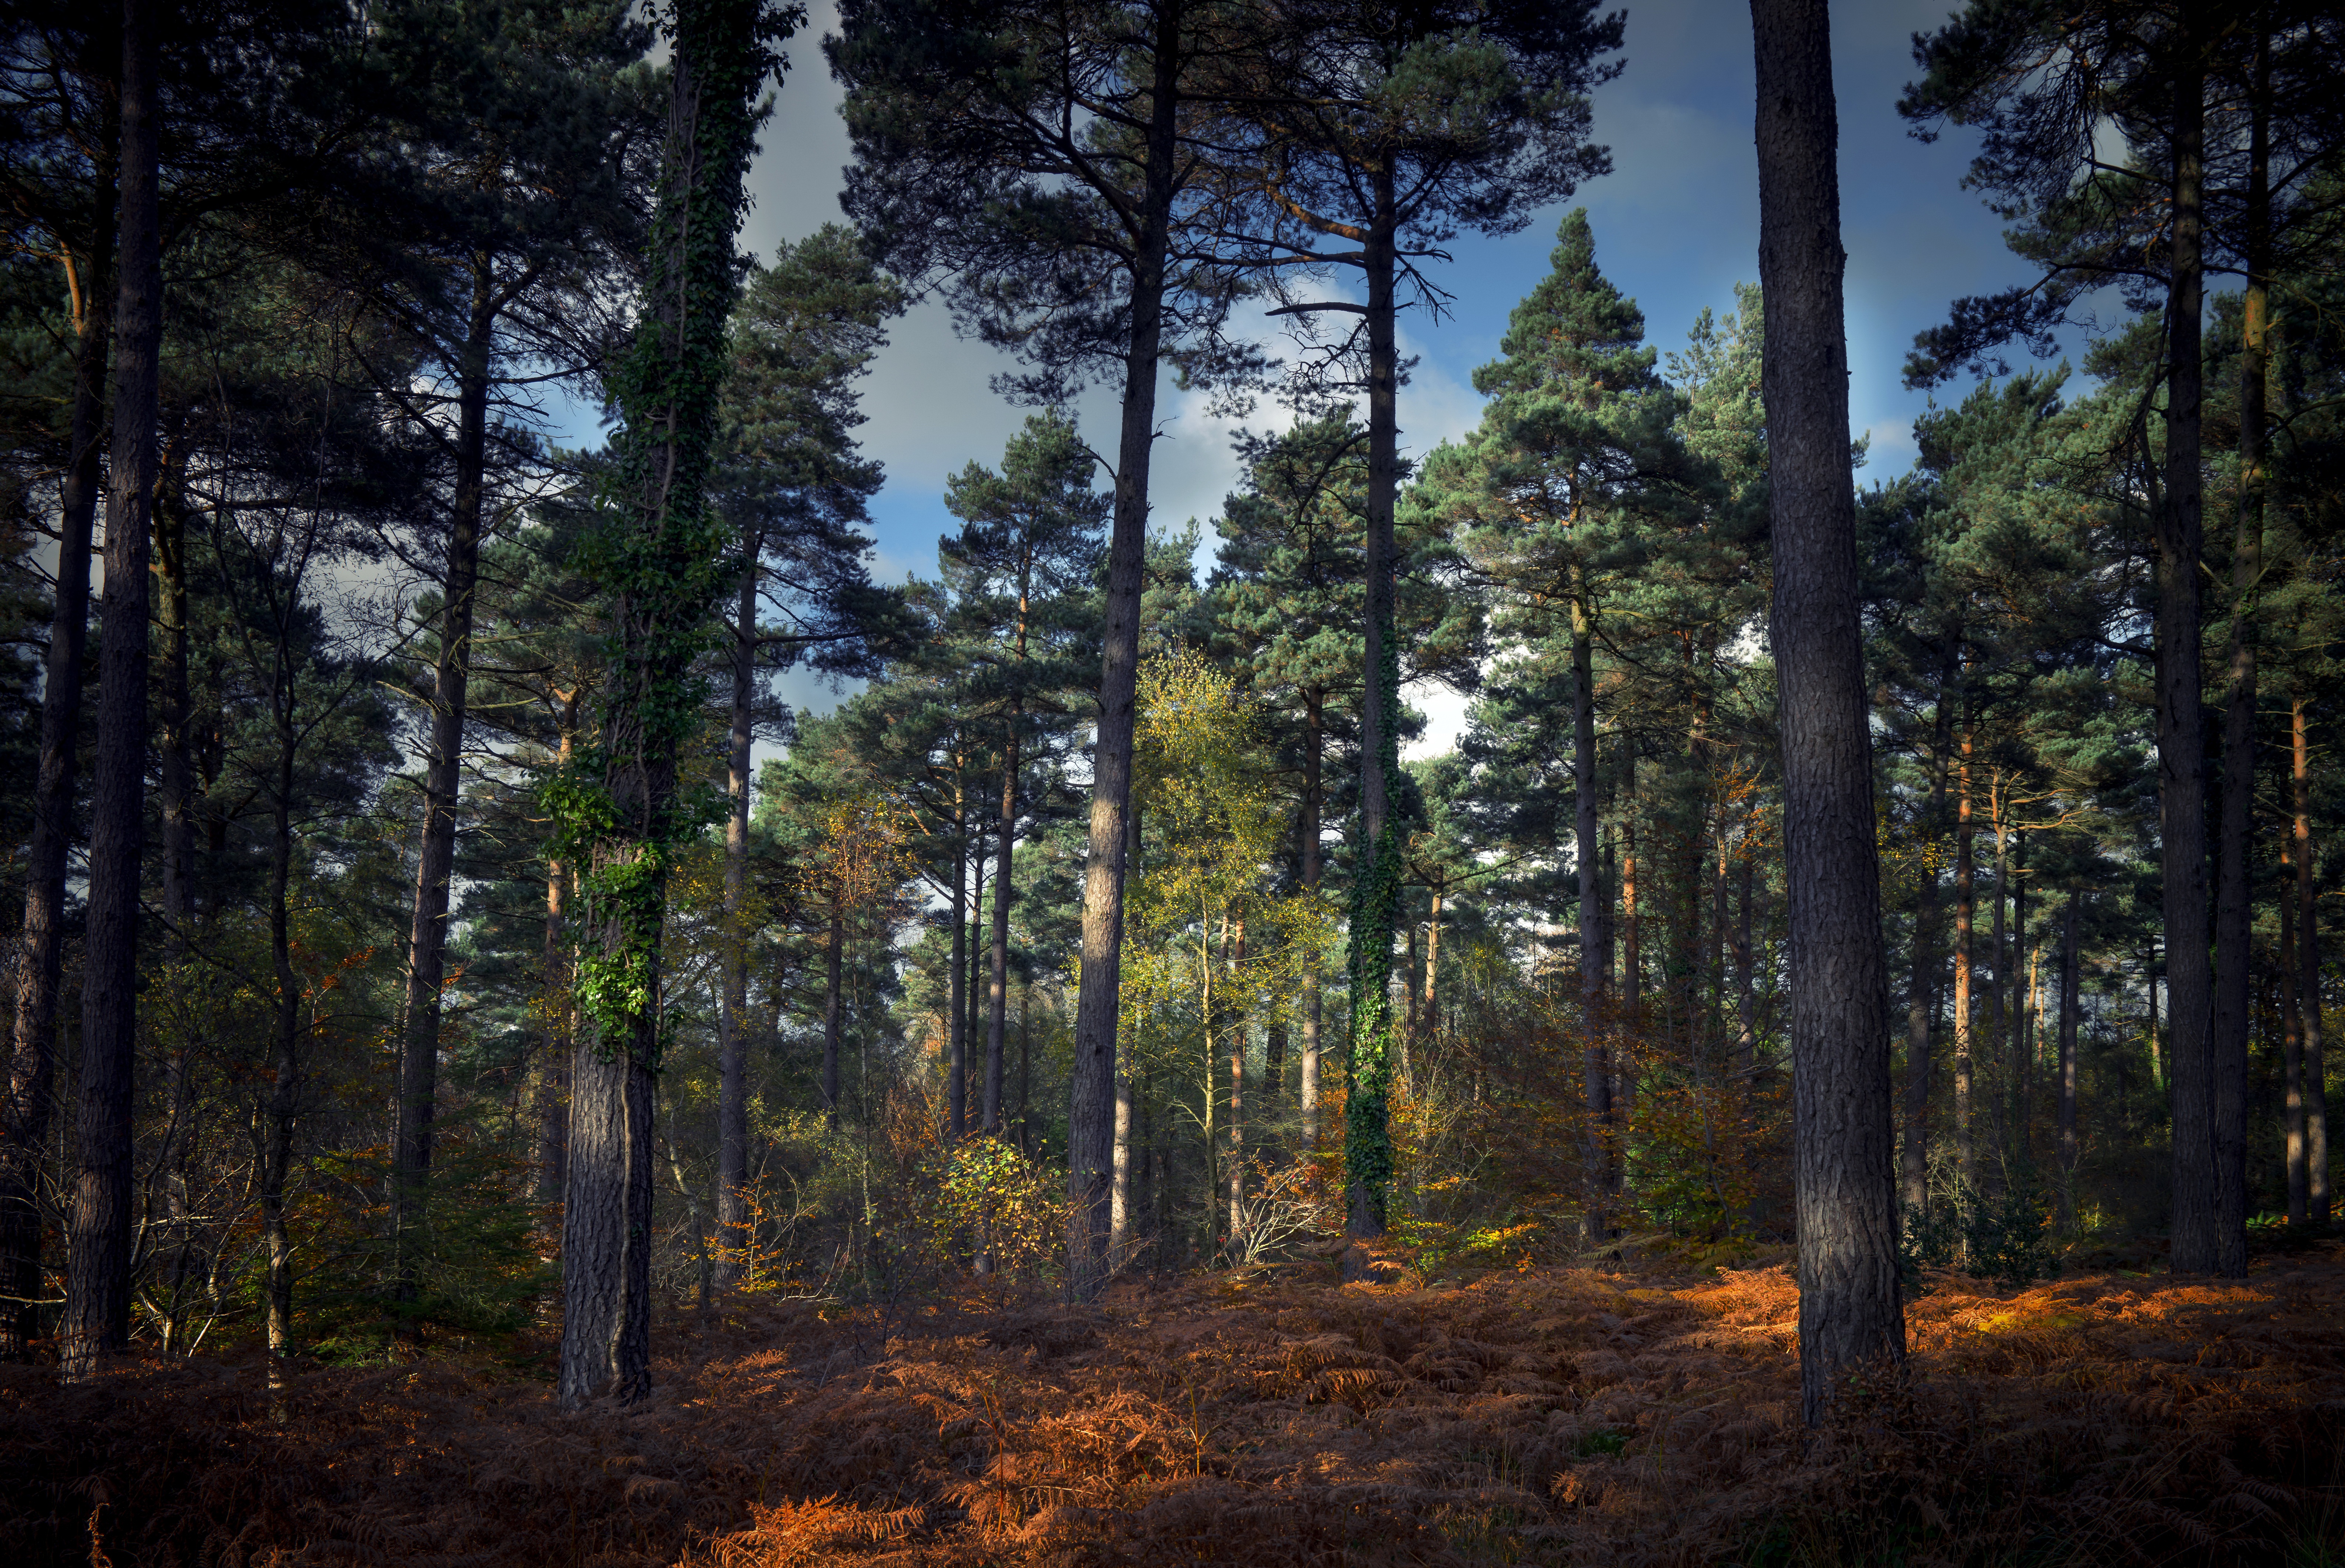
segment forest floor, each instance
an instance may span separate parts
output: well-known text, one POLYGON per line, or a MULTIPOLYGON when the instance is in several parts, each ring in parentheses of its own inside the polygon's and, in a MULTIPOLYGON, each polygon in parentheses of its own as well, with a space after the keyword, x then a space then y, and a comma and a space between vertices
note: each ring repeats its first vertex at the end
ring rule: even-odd
POLYGON ((558 1413, 543 1381, 426 1358, 399 1368, 301 1370, 273 1393, 259 1361, 135 1365, 74 1390, 43 1368, 0 1368, 0 1560, 12 1564, 1616 1564, 2345 1563, 2345 1243, 2259 1257, 2248 1281, 2219 1284, 2117 1267, 2014 1291, 1941 1275, 1909 1311, 1913 1376, 1852 1395, 1828 1431, 1799 1424, 1795 1285, 1785 1268, 1523 1270, 1446 1288, 1335 1285, 1332 1266, 1120 1286, 1098 1310, 969 1299, 882 1310, 751 1297, 656 1321, 656 1392, 634 1410, 558 1413))

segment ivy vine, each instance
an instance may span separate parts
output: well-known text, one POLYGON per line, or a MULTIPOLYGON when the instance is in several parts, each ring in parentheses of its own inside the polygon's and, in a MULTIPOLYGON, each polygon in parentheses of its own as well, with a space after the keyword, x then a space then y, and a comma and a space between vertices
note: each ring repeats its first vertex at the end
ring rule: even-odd
POLYGON ((669 874, 679 854, 722 812, 711 791, 678 789, 678 754, 699 723, 706 693, 695 669, 716 628, 717 599, 740 571, 737 542, 706 497, 720 397, 730 359, 727 327, 740 273, 734 240, 748 201, 743 182, 756 128, 771 110, 764 87, 784 66, 777 46, 804 21, 803 6, 762 0, 674 0, 653 15, 671 40, 672 109, 650 230, 644 309, 631 344, 606 380, 606 395, 622 420, 595 496, 602 521, 584 545, 580 565, 605 600, 611 663, 595 743, 542 788, 555 852, 580 868, 581 916, 574 972, 574 1000, 607 1057, 624 1042, 649 1067, 663 1056, 659 964, 669 874))

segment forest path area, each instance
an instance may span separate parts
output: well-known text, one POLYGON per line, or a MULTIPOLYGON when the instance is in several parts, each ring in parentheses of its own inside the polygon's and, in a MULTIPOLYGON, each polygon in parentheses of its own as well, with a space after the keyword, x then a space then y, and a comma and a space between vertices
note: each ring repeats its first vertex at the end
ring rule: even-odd
POLYGON ((1121 1285, 1100 1310, 961 1301, 893 1310, 751 1297, 659 1322, 655 1395, 635 1410, 559 1413, 543 1382, 428 1359, 399 1369, 305 1369, 273 1396, 259 1361, 144 1364, 67 1389, 46 1369, 0 1367, 0 1560, 24 1564, 499 1564, 1485 1563, 2333 1562, 2345 1536, 2345 1248, 2334 1243, 2259 1264, 2237 1284, 2113 1270, 2004 1291, 1946 1275, 1908 1310, 1914 1375, 1903 1386, 1852 1390, 1841 1424, 1814 1437, 1798 1427, 1797 1288, 1783 1266, 1691 1275, 1538 1269, 1449 1288, 1336 1287, 1313 1273, 1121 1285))

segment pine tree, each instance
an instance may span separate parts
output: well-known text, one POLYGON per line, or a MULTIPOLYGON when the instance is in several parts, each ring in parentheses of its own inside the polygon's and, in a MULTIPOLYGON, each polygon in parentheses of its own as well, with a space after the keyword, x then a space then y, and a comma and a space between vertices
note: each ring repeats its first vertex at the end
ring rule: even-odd
POLYGON ((1492 398, 1479 428, 1458 447, 1439 449, 1427 461, 1418 492, 1461 531, 1466 554, 1501 596, 1496 627, 1535 669, 1548 645, 1568 644, 1574 861, 1579 885, 1580 997, 1587 1047, 1590 1229, 1600 1237, 1609 1155, 1601 1130, 1613 1121, 1612 1067, 1598 1029, 1604 983, 1598 860, 1597 703, 1594 656, 1600 602, 1612 581, 1634 568, 1646 554, 1637 514, 1668 511, 1686 469, 1670 431, 1678 400, 1656 372, 1657 351, 1643 345, 1643 315, 1598 271, 1587 211, 1579 207, 1561 220, 1550 275, 1516 307, 1501 346, 1506 358, 1477 369, 1475 387, 1492 398))

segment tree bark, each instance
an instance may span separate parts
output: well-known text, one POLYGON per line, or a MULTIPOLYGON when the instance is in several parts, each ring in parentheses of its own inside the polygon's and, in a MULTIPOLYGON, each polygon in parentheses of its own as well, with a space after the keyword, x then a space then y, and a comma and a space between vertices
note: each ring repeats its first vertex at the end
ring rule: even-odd
POLYGON ((1613 1118, 1612 1077, 1605 995, 1609 964, 1602 937, 1605 890, 1598 870, 1600 857, 1592 651, 1592 616, 1584 568, 1576 561, 1569 569, 1573 716, 1574 852, 1579 874, 1579 914, 1583 1088, 1588 1123, 1583 1157, 1583 1182, 1589 1195, 1586 1239, 1592 1243, 1611 1233, 1604 1200, 1609 1194, 1613 1118))
POLYGON ((1965 694, 1957 774, 1955 867, 1955 946, 1954 966, 1953 1027, 1954 1040, 1954 1087, 1957 1171, 1963 1192, 1960 1202, 1967 1207, 1977 1190, 1977 1177, 1973 1118, 1974 1058, 1973 1016, 1975 911, 1975 854, 1972 763, 1974 743, 1974 713, 1965 694))
POLYGON ((952 826, 955 849, 953 889, 949 900, 952 933, 948 986, 948 1120, 950 1138, 958 1143, 968 1132, 967 1097, 967 1019, 966 998, 969 909, 968 905, 969 858, 964 759, 957 750, 952 826))
POLYGON ((2073 1229, 2076 1223, 2075 1179, 2079 1151, 2077 1128, 2077 1039, 2081 997, 2081 977, 2079 940, 2080 889, 2071 888, 2063 924, 2058 1036, 2058 1064, 2057 1156, 2059 1166, 2059 1222, 2063 1229, 2073 1229))
POLYGON ((830 895, 825 951, 824 1040, 820 1089, 827 1125, 835 1130, 839 1124, 840 1078, 840 1056, 842 1034, 844 915, 841 891, 835 884, 830 895))
POLYGON ((2008 1056, 2013 1127, 2010 1146, 2015 1163, 2015 1173, 2022 1181, 2033 1168, 2029 1126, 2031 1111, 2032 1038, 2029 1027, 2033 999, 2034 967, 2029 956, 2026 930, 2025 835, 2017 834, 2015 845, 2017 864, 2010 879, 2012 912, 2012 1003, 2008 1056))
POLYGON ((762 534, 752 529, 745 541, 745 561, 735 607, 728 759, 728 787, 720 957, 718 1163, 715 1207, 717 1242, 711 1277, 713 1287, 729 1289, 741 1281, 748 1223, 748 1119, 746 1070, 746 933, 745 929, 753 739, 757 596, 762 534))
POLYGON ((2302 1017, 2305 1141, 2309 1215, 2313 1223, 2327 1223, 2331 1209, 2326 1114, 2322 974, 2319 938, 2318 881, 2312 837, 2308 700, 2300 685, 2291 692, 2291 788, 2292 845, 2296 872, 2299 1003, 2302 1017))
POLYGON ((2281 1001, 2284 1098, 2281 1132, 2288 1220, 2292 1225, 2304 1225, 2309 1219, 2309 1180, 2306 1155, 2306 1126, 2303 1063, 2303 1018, 2299 998, 2293 845, 2283 846, 2281 867, 2283 886, 2279 901, 2280 919, 2279 989, 2281 1001))
POLYGON ((2245 1272, 2244 1233, 2228 1226, 2221 1164, 2228 1152, 2218 1131, 2228 1064, 2219 1063, 2215 1045, 2210 965, 2200 637, 2203 523, 2202 440, 2202 194, 2204 122, 2202 71, 2191 37, 2178 40, 2171 141, 2173 149, 2165 504, 2158 516, 2158 599, 2156 622, 2162 885, 2166 938, 2173 1159, 2171 1267, 2178 1272, 2237 1276, 2245 1272))
POLYGON ((90 217, 89 249, 68 259, 76 313, 75 380, 67 460, 60 480, 58 561, 43 682, 41 728, 26 866, 25 905, 17 945, 6 1105, 0 1108, 0 1360, 23 1361, 38 1330, 41 1290, 39 1179, 54 1104, 58 995, 62 977, 64 904, 72 837, 94 524, 104 478, 100 448, 106 433, 107 357, 111 344, 114 302, 110 297, 116 222, 116 167, 120 133, 117 99, 106 107, 90 217))
MULTIPOLYGON (((546 913, 541 964, 542 1047, 543 1065, 540 1075, 538 1189, 542 1201, 558 1201, 565 1188, 570 1056, 574 1030, 565 936, 565 902, 572 874, 569 865, 558 855, 549 855, 546 869, 546 913)), ((583 687, 574 685, 569 692, 554 693, 558 734, 556 769, 566 769, 572 760, 583 687)))
POLYGON ((1018 804, 1018 771, 1020 764, 1019 713, 1013 704, 1010 732, 1005 741, 1001 788, 996 834, 995 894, 991 915, 984 1098, 985 1132, 997 1138, 1001 1134, 1007 1012, 1010 918, 1013 887, 1013 855, 1018 804))
MULTIPOLYGON (((1316 896, 1323 875, 1321 836, 1324 803, 1324 689, 1314 688, 1304 693, 1304 807, 1300 836, 1300 884, 1305 897, 1316 896)), ((1316 1146, 1320 1131, 1320 1118, 1323 1012, 1320 964, 1315 957, 1304 968, 1302 982, 1303 1001, 1302 1037, 1297 1088, 1303 1145, 1307 1149, 1316 1146)))
POLYGON ((1801 1268, 1800 1337, 1804 1419, 1817 1425, 1851 1377, 1903 1359, 1886 986, 1855 548, 1836 162, 1837 133, 1824 0, 1753 0, 1761 234, 1760 278, 1767 298, 1762 392, 1768 415, 1775 575, 1771 628, 1781 689, 1794 1077, 1794 1169, 1801 1268))
MULTIPOLYGON (((292 1246, 287 1213, 292 1145, 302 1081, 300 1056, 302 987, 291 961, 290 873, 293 850, 291 823, 298 746, 294 724, 295 670, 280 640, 273 700, 279 751, 272 805, 269 874, 269 914, 272 969, 277 990, 272 1061, 273 1075, 263 1123, 259 1199, 267 1266, 265 1290, 265 1328, 269 1352, 279 1364, 291 1353, 292 1246)), ((292 630, 290 604, 279 637, 292 630)))
POLYGON ((67 1296, 60 1333, 60 1365, 68 1380, 90 1376, 106 1354, 127 1348, 132 1253, 134 1158, 132 1128, 147 673, 149 545, 155 482, 163 308, 159 193, 158 18, 149 0, 125 0, 123 14, 122 132, 113 438, 101 620, 100 699, 94 764, 84 971, 84 1007, 75 1180, 68 1235, 67 1296))
POLYGON ((398 1256, 396 1295, 402 1303, 415 1300, 421 1230, 428 1209, 443 981, 483 503, 487 414, 496 298, 491 258, 481 252, 472 261, 472 292, 459 378, 454 487, 443 572, 424 786, 424 812, 412 907, 392 1173, 393 1229, 398 1256))
MULTIPOLYGON (((1349 1065, 1345 1121, 1346 1235, 1356 1244, 1379 1239, 1386 1232, 1389 1186, 1394 1171, 1387 1104, 1393 1065, 1393 1020, 1389 984, 1400 889, 1400 835, 1390 816, 1388 791, 1397 767, 1398 653, 1395 619, 1395 504, 1399 473, 1396 391, 1399 369, 1396 338, 1396 172, 1388 157, 1378 157, 1367 171, 1374 210, 1363 244, 1368 348, 1366 369, 1369 450, 1365 524, 1366 603, 1361 742, 1360 874, 1354 890, 1349 947, 1349 1065)), ((1346 1278, 1363 1278, 1368 1259, 1357 1244, 1345 1255, 1346 1278)))
POLYGON ((2247 1112, 2253 923, 2252 868, 2258 681, 2257 639, 2265 495, 2266 388, 2272 224, 2269 168, 2270 71, 2269 38, 2259 31, 2254 55, 2247 195, 2244 290, 2239 364, 2238 473, 2217 864, 2215 986, 2212 1034, 2217 1211, 2221 1273, 2245 1274, 2247 1112))
POLYGON ((1154 17, 1151 117, 1145 131, 1145 179, 1139 237, 1130 271, 1130 334, 1105 594, 1103 648, 1082 922, 1082 946, 1070 1098, 1070 1293, 1078 1300, 1093 1300, 1108 1277, 1115 1071, 1125 879, 1126 816, 1130 803, 1149 486, 1175 167, 1178 66, 1183 9, 1177 0, 1160 0, 1154 17))
POLYGON ((1931 1044, 1937 960, 1938 871, 1928 861, 1943 825, 1952 713, 1945 688, 1958 667, 1958 654, 1950 652, 1934 709, 1931 750, 1932 789, 1923 829, 1924 857, 1916 899, 1907 1007, 1907 1081, 1904 1098, 1905 1123, 1900 1168, 1901 1203, 1907 1215, 1923 1216, 1928 1209, 1927 1177, 1928 1101, 1933 1068, 1931 1044))

